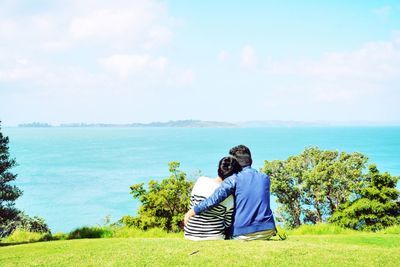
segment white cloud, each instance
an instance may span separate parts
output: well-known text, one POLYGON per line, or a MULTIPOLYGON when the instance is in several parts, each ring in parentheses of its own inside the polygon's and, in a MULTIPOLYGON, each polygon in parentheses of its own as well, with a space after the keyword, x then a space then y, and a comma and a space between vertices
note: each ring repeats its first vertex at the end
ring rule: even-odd
POLYGON ((57 4, 49 4, 46 9, 29 12, 11 14, 20 8, 24 8, 25 3, 21 2, 11 6, 9 11, 5 10, 0 19, 0 39, 7 40, 6 52, 16 54, 21 51, 40 53, 53 52, 64 52, 68 50, 78 50, 88 45, 96 49, 111 50, 116 49, 120 52, 127 49, 136 50, 156 49, 170 41, 173 35, 173 29, 176 24, 174 18, 169 15, 168 11, 163 3, 155 0, 109 1, 68 1, 57 1, 57 4))
POLYGON ((48 41, 44 42, 43 41, 42 48, 47 52, 62 52, 67 50, 71 48, 73 44, 67 41, 48 41))
POLYGON ((256 60, 254 48, 250 45, 248 44, 243 47, 241 55, 241 65, 244 67, 254 67, 256 63, 256 60))
POLYGON ((129 75, 148 70, 154 71, 164 71, 166 67, 168 62, 168 58, 162 57, 154 58, 147 54, 141 55, 137 55, 122 54, 118 55, 113 55, 109 57, 99 59, 98 63, 105 68, 110 71, 117 74, 120 78, 127 78, 129 75))
POLYGON ((14 21, 9 19, 5 19, 1 21, 0 22, 0 37, 2 37, 2 39, 6 39, 11 37, 14 36, 18 28, 16 21, 14 21))
POLYGON ((389 114, 389 109, 381 109, 372 115, 370 111, 366 110, 367 106, 377 101, 381 103, 393 103, 390 96, 399 94, 397 84, 400 84, 400 35, 396 35, 391 40, 383 41, 368 42, 353 51, 328 53, 315 60, 288 60, 284 61, 270 60, 264 64, 264 71, 269 79, 279 80, 280 86, 268 89, 275 93, 270 93, 265 97, 275 103, 280 103, 278 111, 287 108, 292 108, 311 111, 313 107, 321 113, 305 115, 304 110, 302 114, 311 118, 324 117, 328 120, 339 118, 346 121, 349 117, 362 119, 365 114, 379 120, 379 114, 389 114))
POLYGON ((324 54, 319 60, 278 62, 269 62, 267 69, 267 73, 272 74, 317 77, 327 79, 366 79, 370 81, 376 81, 400 77, 400 39, 397 35, 392 41, 370 42, 365 44, 359 49, 354 51, 339 53, 340 52, 324 54))
POLYGON ((193 70, 189 69, 187 69, 183 71, 178 75, 177 80, 181 85, 188 85, 192 84, 195 78, 195 74, 194 74, 193 70))
POLYGON ((167 46, 174 34, 174 30, 177 25, 176 20, 168 11, 165 2, 156 0, 75 0, 45 1, 39 5, 27 5, 26 1, 14 0, 3 6, 0 11, 0 90, 1 112, 7 112, 11 107, 19 112, 9 112, 4 115, 9 123, 17 123, 32 119, 53 122, 88 120, 130 121, 143 120, 142 113, 159 98, 162 103, 171 93, 168 89, 190 84, 194 79, 194 73, 189 66, 172 61, 164 55, 168 53, 167 46))
POLYGON ((69 33, 72 38, 79 39, 91 39, 95 38, 104 39, 110 39, 124 37, 124 35, 129 35, 125 37, 130 38, 129 34, 136 34, 146 27, 151 20, 151 17, 148 10, 133 9, 113 10, 108 8, 106 9, 102 9, 96 10, 91 13, 81 17, 73 18, 69 27, 69 33))
MULTIPOLYGON (((64 84, 68 83, 62 75, 54 74, 55 70, 83 69, 86 74, 97 75, 99 71, 97 63, 113 74, 126 78, 135 73, 147 71, 154 71, 163 72, 169 63, 166 57, 155 56, 159 50, 172 39, 175 20, 169 13, 164 3, 154 0, 116 0, 112 2, 100 0, 88 0, 84 1, 74 0, 59 1, 55 4, 48 4, 42 9, 35 9, 30 12, 18 12, 26 7, 24 1, 16 1, 4 6, 5 10, 0 11, 0 40, 6 40, 1 44, 2 54, 0 58, 0 79, 4 81, 25 81, 29 79, 32 84, 42 83, 44 75, 60 79, 59 84, 64 84), (29 57, 29 64, 15 64, 16 60, 29 57)), ((141 82, 152 77, 148 76, 135 77, 137 82, 141 82)), ((175 68, 176 73, 183 71, 175 68)))
POLYGON ((21 81, 33 79, 36 77, 43 75, 44 70, 40 66, 36 66, 31 63, 29 59, 23 58, 12 59, 8 57, 6 59, 8 63, 7 67, 0 67, 0 82, 6 82, 21 81))
POLYGON ((145 47, 147 48, 151 48, 158 47, 163 44, 169 42, 173 35, 172 31, 168 27, 159 25, 161 26, 156 26, 151 29, 150 30, 148 34, 149 38, 149 40, 145 43, 145 47))
POLYGON ((217 57, 220 62, 224 62, 224 61, 228 60, 229 56, 229 54, 226 50, 222 50, 218 53, 217 57))

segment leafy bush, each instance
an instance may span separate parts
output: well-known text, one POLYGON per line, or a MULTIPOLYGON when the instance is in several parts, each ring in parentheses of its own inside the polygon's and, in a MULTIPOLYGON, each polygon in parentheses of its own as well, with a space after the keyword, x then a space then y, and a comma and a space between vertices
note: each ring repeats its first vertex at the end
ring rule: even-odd
POLYGON ((378 231, 390 226, 396 225, 400 223, 400 203, 398 199, 400 193, 396 187, 399 177, 393 176, 386 172, 381 174, 375 165, 370 165, 368 174, 365 175, 365 183, 357 190, 355 199, 342 204, 338 210, 333 215, 330 219, 330 221, 344 227, 347 227, 358 230, 374 231, 378 231))
POLYGON ((139 209, 138 216, 134 217, 130 216, 126 216, 120 221, 127 226, 135 227, 143 230, 147 230, 153 228, 161 228, 170 232, 177 232, 181 231, 181 226, 184 215, 189 208, 190 196, 190 192, 193 186, 193 182, 187 180, 185 173, 179 170, 180 162, 171 162, 169 165, 170 176, 160 182, 153 180, 149 181, 147 188, 144 187, 144 183, 135 184, 130 187, 131 193, 135 199, 139 199, 142 204, 139 209))
POLYGON ((94 227, 84 227, 78 228, 73 231, 69 233, 68 238, 69 239, 94 238, 108 238, 113 236, 113 230, 109 227, 100 227, 96 226, 94 227))
POLYGON ((30 232, 45 233, 50 233, 50 230, 44 219, 36 216, 32 217, 30 217, 23 212, 20 212, 17 217, 14 223, 14 227, 16 228, 23 229, 30 232))
POLYGON ((289 231, 289 235, 319 235, 338 234, 357 234, 358 232, 354 230, 343 228, 339 226, 333 224, 319 223, 320 224, 310 225, 302 225, 299 227, 295 229, 289 231))
POLYGON ((68 238, 68 234, 61 232, 59 232, 52 235, 52 240, 67 240, 68 238))
POLYGON ((16 243, 35 242, 39 241, 50 240, 51 239, 51 235, 44 233, 32 232, 22 229, 16 229, 13 233, 6 238, 2 240, 2 243, 16 243))
POLYGON ((1 234, 0 236, 7 236, 14 232, 17 229, 22 229, 28 232, 33 232, 47 234, 51 234, 51 232, 48 226, 42 218, 36 216, 34 217, 30 217, 26 214, 23 212, 18 212, 14 219, 10 221, 5 225, 1 225, 1 234))
POLYGON ((329 217, 336 211, 341 204, 346 202, 363 179, 362 172, 367 161, 367 157, 359 153, 355 153, 349 154, 345 152, 332 151, 328 150, 321 150, 317 147, 308 147, 299 155, 291 156, 286 160, 265 161, 262 171, 271 177, 271 193, 276 196, 278 208, 277 220, 285 223, 285 227, 294 228, 304 224, 326 222, 329 217))

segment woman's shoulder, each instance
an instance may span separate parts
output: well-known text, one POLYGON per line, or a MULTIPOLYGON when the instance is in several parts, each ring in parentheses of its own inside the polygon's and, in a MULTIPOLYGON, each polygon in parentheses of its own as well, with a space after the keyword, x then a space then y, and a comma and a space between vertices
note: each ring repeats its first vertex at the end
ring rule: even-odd
POLYGON ((204 176, 202 176, 198 178, 193 188, 193 193, 195 194, 207 196, 207 197, 213 193, 215 189, 219 186, 214 180, 214 179, 204 176))
POLYGON ((213 183, 213 179, 210 178, 206 176, 201 176, 196 180, 196 184, 206 184, 213 183))

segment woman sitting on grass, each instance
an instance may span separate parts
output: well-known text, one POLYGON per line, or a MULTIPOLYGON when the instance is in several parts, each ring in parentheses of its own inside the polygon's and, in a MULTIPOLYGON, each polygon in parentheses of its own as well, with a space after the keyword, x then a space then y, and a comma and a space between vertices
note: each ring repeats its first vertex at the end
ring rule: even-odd
MULTIPOLYGON (((184 228, 185 238, 196 241, 201 240, 216 240, 225 239, 225 230, 232 224, 232 216, 234 208, 234 201, 232 195, 222 202, 209 210, 193 217, 191 219, 184 228)), ((191 193, 190 208, 192 208, 203 200, 207 199, 220 185, 223 180, 228 177, 241 171, 242 168, 236 159, 232 157, 225 157, 220 160, 218 167, 218 177, 214 178, 214 179, 203 176, 198 178, 191 193)))

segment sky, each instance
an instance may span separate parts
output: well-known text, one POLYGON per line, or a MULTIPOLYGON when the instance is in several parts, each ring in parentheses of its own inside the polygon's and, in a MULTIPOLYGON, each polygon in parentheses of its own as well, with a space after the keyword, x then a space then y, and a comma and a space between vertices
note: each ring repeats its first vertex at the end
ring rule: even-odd
POLYGON ((9 126, 32 122, 45 122, 53 124, 77 122, 88 123, 126 123, 194 119, 232 122, 262 120, 351 122, 372 122, 387 123, 400 122, 400 1, 216 1, 96 0, 24 0, 0 0, 0 119, 3 125, 9 126))

